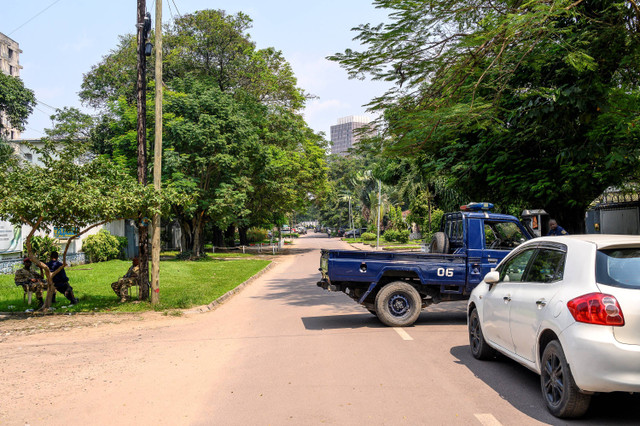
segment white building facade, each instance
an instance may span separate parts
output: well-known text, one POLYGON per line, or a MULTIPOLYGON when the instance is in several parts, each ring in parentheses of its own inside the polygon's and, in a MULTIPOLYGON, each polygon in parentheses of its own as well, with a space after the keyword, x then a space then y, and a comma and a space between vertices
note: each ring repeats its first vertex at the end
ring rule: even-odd
MULTIPOLYGON (((355 130, 368 126, 371 122, 371 119, 366 116, 348 116, 338 119, 338 124, 330 127, 330 134, 332 145, 331 153, 344 156, 348 155, 348 150, 352 148, 359 142, 363 135, 355 130)), ((372 131, 365 131, 365 135, 369 136, 373 135, 372 131)))

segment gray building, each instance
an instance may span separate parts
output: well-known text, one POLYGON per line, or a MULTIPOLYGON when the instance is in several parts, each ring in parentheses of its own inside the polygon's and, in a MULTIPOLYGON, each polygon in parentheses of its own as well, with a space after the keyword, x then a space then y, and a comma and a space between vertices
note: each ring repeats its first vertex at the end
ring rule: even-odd
MULTIPOLYGON (((19 56, 22 52, 19 48, 18 43, 12 39, 1 33, 0 34, 0 72, 10 76, 19 77, 21 67, 19 64, 19 56)), ((2 122, 1 131, 3 131, 5 139, 11 140, 16 139, 20 139, 20 132, 16 129, 10 127, 5 116, 0 114, 0 119, 2 122)))
MULTIPOLYGON (((362 135, 354 130, 367 126, 371 120, 365 116, 349 116, 338 119, 338 124, 330 127, 330 133, 332 145, 332 154, 337 154, 345 156, 348 155, 348 150, 354 146, 360 139, 362 135)), ((371 135, 372 131, 368 131, 366 134, 371 135)))

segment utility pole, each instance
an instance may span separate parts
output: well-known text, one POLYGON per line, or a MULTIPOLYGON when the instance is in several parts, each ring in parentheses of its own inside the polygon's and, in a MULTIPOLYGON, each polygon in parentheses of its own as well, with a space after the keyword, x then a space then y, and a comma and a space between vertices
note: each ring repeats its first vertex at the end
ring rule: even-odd
MULTIPOLYGON (((155 133, 154 156, 154 188, 157 192, 161 192, 162 143, 162 138, 163 124, 162 120, 163 102, 162 62, 163 58, 162 53, 162 0, 156 0, 155 23, 155 48, 156 52, 155 63, 155 133)), ((160 240, 161 220, 159 213, 155 213, 153 219, 152 254, 151 293, 151 304, 158 304, 159 300, 160 248, 161 244, 160 240)))
MULTIPOLYGON (((146 38, 148 31, 145 18, 146 7, 145 0, 137 0, 137 30, 138 42, 137 73, 137 152, 138 156, 137 163, 137 172, 139 184, 146 186, 147 180, 146 118, 146 57, 145 52, 146 38)), ((139 296, 139 300, 148 300, 149 296, 149 264, 148 241, 148 223, 143 223, 144 219, 142 211, 138 218, 139 252, 140 285, 139 296)), ((150 21, 148 25, 150 28, 150 21)))
POLYGON ((377 226, 377 231, 376 250, 380 249, 379 248, 380 233, 381 213, 381 182, 382 181, 378 180, 379 191, 378 192, 378 205, 377 226))

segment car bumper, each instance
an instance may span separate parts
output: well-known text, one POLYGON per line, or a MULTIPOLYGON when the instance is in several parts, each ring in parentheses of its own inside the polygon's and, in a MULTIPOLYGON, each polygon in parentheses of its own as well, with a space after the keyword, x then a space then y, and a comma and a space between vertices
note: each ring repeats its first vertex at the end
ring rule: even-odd
POLYGON ((631 392, 640 392, 640 345, 623 344, 615 340, 611 328, 613 327, 579 323, 575 323, 566 329, 560 336, 560 340, 576 384, 581 390, 591 392, 614 392, 618 391, 631 392))

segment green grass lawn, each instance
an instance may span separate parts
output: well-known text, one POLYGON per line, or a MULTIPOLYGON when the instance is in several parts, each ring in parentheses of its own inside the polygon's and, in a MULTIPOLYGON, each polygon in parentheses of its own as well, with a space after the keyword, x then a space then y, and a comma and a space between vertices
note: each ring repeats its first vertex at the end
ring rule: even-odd
MULTIPOLYGON (((76 266, 66 268, 70 283, 80 303, 70 307, 66 298, 58 293, 56 302, 53 306, 57 312, 135 312, 155 309, 161 311, 186 308, 208 304, 248 279, 271 263, 267 260, 251 259, 239 259, 231 261, 216 260, 212 258, 195 262, 171 260, 160 262, 160 304, 154 307, 147 302, 136 303, 135 298, 122 304, 111 288, 111 284, 126 273, 132 262, 117 260, 76 266)), ((23 289, 14 285, 13 275, 0 275, 0 312, 23 312, 27 309, 38 307, 35 298, 30 307, 23 299, 23 289)), ((137 288, 133 288, 133 294, 137 296, 137 288)))

